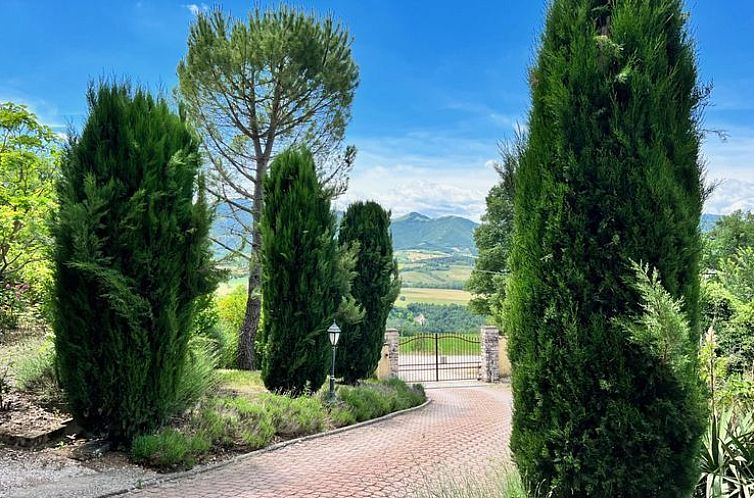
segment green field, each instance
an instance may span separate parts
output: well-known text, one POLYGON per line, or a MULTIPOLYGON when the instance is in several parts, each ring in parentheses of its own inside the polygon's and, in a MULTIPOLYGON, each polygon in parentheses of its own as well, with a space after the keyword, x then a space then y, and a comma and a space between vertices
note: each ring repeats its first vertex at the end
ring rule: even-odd
MULTIPOLYGON (((478 342, 480 338, 479 334, 439 334, 440 338, 437 343, 439 355, 453 355, 478 354, 479 346, 478 342)), ((399 345, 400 353, 404 354, 411 353, 423 353, 434 352, 435 344, 434 333, 426 336, 420 335, 412 337, 408 336, 401 339, 401 344, 399 345)))
POLYGON ((472 267, 464 265, 450 265, 447 270, 430 270, 417 265, 410 264, 403 267, 400 272, 401 280, 407 285, 430 287, 433 285, 442 286, 452 286, 462 287, 471 274, 472 267))
MULTIPOLYGON (((396 257, 399 262, 400 276, 403 288, 396 303, 397 307, 404 307, 413 302, 444 305, 451 304, 466 305, 472 296, 462 289, 472 270, 471 260, 467 257, 453 255, 436 251, 412 251, 396 251, 396 257)), ((247 286, 247 276, 240 276, 221 283, 216 291, 219 296, 226 295, 239 285, 247 286)))
POLYGON ((467 291, 451 289, 413 288, 403 288, 395 304, 397 307, 404 307, 413 302, 444 305, 453 304, 466 305, 471 298, 471 294, 467 291))
POLYGON ((469 277, 473 268, 474 258, 467 254, 453 253, 445 253, 437 251, 406 250, 396 252, 396 257, 398 261, 400 276, 404 287, 434 288, 443 289, 463 289, 465 284, 469 277))

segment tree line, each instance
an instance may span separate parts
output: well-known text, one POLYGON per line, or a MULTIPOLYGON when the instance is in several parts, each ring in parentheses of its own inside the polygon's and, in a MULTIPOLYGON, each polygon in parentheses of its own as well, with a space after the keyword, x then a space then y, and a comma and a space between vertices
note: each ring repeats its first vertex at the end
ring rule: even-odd
POLYGON ((73 132, 63 142, 24 107, 5 103, 0 109, 0 130, 3 134, 0 251, 1 312, 5 320, 16 316, 5 301, 16 303, 35 263, 41 265, 49 277, 37 290, 50 289, 45 306, 55 337, 55 368, 73 414, 83 427, 127 444, 135 435, 148 433, 187 408, 192 399, 186 376, 193 358, 192 343, 212 317, 205 309, 223 275, 212 255, 210 229, 216 203, 223 202, 249 214, 253 221, 239 246, 226 248, 234 255, 246 253, 251 280, 234 363, 243 368, 260 367, 268 390, 296 395, 318 391, 327 376, 330 352, 326 329, 336 320, 342 329, 337 371, 342 380, 351 384, 372 374, 380 357, 385 323, 400 286, 390 232, 390 213, 373 201, 353 203, 338 225, 330 202, 345 190, 355 150, 342 144, 358 76, 348 32, 331 17, 320 17, 285 7, 254 11, 245 22, 219 12, 199 13, 190 30, 187 55, 178 68, 177 106, 143 88, 114 80, 92 84, 87 93, 88 113, 81 133, 73 132), (51 256, 41 248, 52 244, 51 256))

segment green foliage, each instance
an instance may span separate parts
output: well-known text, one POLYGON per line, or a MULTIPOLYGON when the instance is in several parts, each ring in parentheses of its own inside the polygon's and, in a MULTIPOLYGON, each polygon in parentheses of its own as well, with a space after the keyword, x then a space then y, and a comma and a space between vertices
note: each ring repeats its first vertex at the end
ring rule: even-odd
POLYGON ((330 202, 317 179, 312 155, 304 149, 291 149, 277 156, 265 181, 266 202, 260 225, 262 236, 262 266, 263 270, 262 291, 266 347, 262 375, 266 387, 271 391, 279 391, 299 395, 306 391, 316 391, 323 383, 327 373, 330 348, 326 330, 333 320, 343 298, 342 275, 335 235, 335 217, 330 207, 330 202))
POLYGON ((200 419, 196 423, 200 429, 205 431, 214 443, 226 447, 242 446, 248 449, 255 449, 263 447, 270 443, 275 433, 275 429, 270 415, 264 407, 247 399, 238 397, 236 398, 218 398, 200 413, 200 419))
POLYGON ((754 247, 743 246, 736 249, 732 255, 719 261, 719 270, 703 287, 704 318, 706 323, 718 331, 720 354, 725 357, 730 372, 742 373, 754 370, 754 265, 754 247))
POLYGON ((221 330, 225 338, 226 345, 220 363, 225 368, 233 368, 237 367, 238 353, 238 346, 239 342, 238 338, 239 332, 243 323, 248 295, 246 288, 242 286, 236 286, 231 292, 223 296, 218 297, 216 301, 221 330))
POLYGON ((293 438, 320 432, 327 426, 327 418, 322 403, 315 397, 304 397, 292 398, 285 396, 270 394, 261 398, 264 408, 270 416, 276 434, 288 438, 293 438))
POLYGON ((260 341, 256 338, 262 304, 258 298, 262 270, 259 260, 263 238, 259 225, 265 202, 264 183, 270 161, 280 151, 292 146, 306 145, 317 157, 318 172, 329 194, 343 193, 355 155, 355 148, 342 146, 346 126, 350 118, 350 110, 358 80, 358 69, 351 54, 351 38, 347 30, 330 16, 321 18, 290 7, 263 9, 257 8, 244 20, 236 19, 217 10, 211 13, 200 13, 190 28, 187 53, 178 66, 179 92, 183 106, 201 134, 211 168, 209 192, 230 209, 230 226, 239 226, 232 235, 218 238, 233 255, 243 254, 250 245, 247 311, 239 336, 238 365, 247 370, 254 369, 259 355, 255 348, 260 341))
POLYGON ((29 305, 28 298, 32 297, 43 298, 50 275, 49 259, 44 251, 52 243, 47 223, 56 206, 55 181, 59 171, 59 150, 57 138, 50 128, 39 123, 37 117, 25 106, 7 102, 0 102, 0 333, 16 326, 20 308, 29 305), (29 293, 29 285, 37 289, 37 293, 29 293))
POLYGON ((178 67, 180 94, 190 115, 202 133, 207 135, 206 145, 216 156, 229 176, 233 178, 232 168, 241 157, 255 157, 259 160, 261 154, 254 152, 255 141, 266 137, 268 147, 285 148, 293 144, 305 144, 314 151, 331 148, 342 141, 346 125, 350 118, 350 107, 358 81, 358 68, 352 58, 350 36, 345 28, 331 17, 320 18, 289 7, 283 6, 266 10, 256 9, 243 20, 234 18, 219 11, 199 14, 190 29, 187 54, 178 67), (240 135, 242 139, 220 143, 221 138, 240 135), (248 115, 248 122, 231 118, 240 115, 248 115))
POLYGON ((178 383, 174 407, 169 410, 174 413, 180 413, 198 403, 206 393, 211 391, 217 384, 218 379, 215 370, 217 359, 214 344, 205 338, 198 336, 193 336, 189 340, 186 359, 178 383))
POLYGON ((207 451, 210 446, 208 438, 203 434, 187 434, 172 428, 165 428, 154 434, 139 436, 134 439, 131 446, 131 457, 134 462, 151 466, 163 470, 176 470, 192 467, 196 462, 199 455, 207 451))
POLYGON ((688 384, 683 388, 691 392, 695 391, 696 377, 695 365, 697 360, 691 332, 683 308, 682 299, 675 300, 662 285, 657 270, 650 271, 648 267, 632 263, 636 276, 635 286, 641 300, 642 313, 632 321, 624 322, 623 325, 628 333, 629 340, 633 342, 651 357, 659 361, 661 365, 673 371, 679 384, 688 384))
POLYGON ((33 395, 36 403, 44 407, 59 409, 65 407, 65 396, 60 386, 55 366, 56 358, 53 337, 47 337, 38 347, 19 356, 15 359, 14 371, 18 388, 33 395))
MULTIPOLYGON (((421 385, 409 386, 400 379, 390 379, 382 382, 368 381, 356 387, 342 386, 337 390, 337 396, 340 403, 339 409, 349 411, 357 422, 368 420, 385 415, 392 412, 407 409, 421 404, 426 401, 426 396, 421 385)), ((339 419, 349 419, 345 414, 339 414, 339 419)))
POLYGON ((512 236, 515 189, 515 174, 520 156, 523 152, 524 142, 521 138, 511 148, 502 148, 503 164, 497 168, 501 181, 491 189, 486 199, 486 212, 482 217, 481 224, 475 229, 474 237, 478 253, 471 276, 466 283, 466 289, 475 295, 468 304, 470 310, 478 314, 491 317, 495 320, 498 326, 504 329, 502 317, 507 271, 507 264, 512 236))
POLYGON ((703 265, 704 269, 719 269, 721 261, 735 255, 738 250, 743 247, 754 247, 754 213, 750 212, 739 211, 720 217, 712 229, 705 237, 706 243, 703 265))
POLYGON ((485 321, 485 318, 473 313, 465 306, 455 304, 445 305, 421 303, 411 303, 404 308, 394 307, 389 314, 388 326, 400 330, 402 335, 409 335, 424 332, 453 333, 477 333, 485 321), (426 324, 422 326, 414 320, 421 315, 426 319, 426 324))
POLYGON ((214 291, 217 279, 210 260, 208 234, 210 215, 198 177, 200 162, 197 139, 181 117, 170 111, 167 102, 126 86, 104 84, 88 92, 89 114, 82 134, 71 141, 62 163, 62 178, 58 187, 60 209, 55 225, 55 341, 59 374, 73 415, 88 430, 105 432, 117 441, 130 441, 134 435, 147 432, 163 423, 179 405, 179 385, 185 370, 188 343, 198 298, 214 291))
POLYGON ((220 320, 219 310, 213 294, 208 294, 200 297, 196 302, 190 337, 200 339, 209 349, 211 353, 218 361, 218 367, 224 367, 221 363, 221 359, 229 345, 220 320))
POLYGON ((216 371, 221 387, 226 390, 237 391, 246 391, 259 392, 264 391, 264 385, 259 371, 253 371, 230 369, 222 369, 216 371))
POLYGON ((705 450, 702 454, 701 463, 702 476, 698 485, 696 496, 706 498, 748 498, 754 494, 754 417, 751 412, 741 414, 729 409, 712 416, 708 430, 704 436, 705 450))
POLYGON ((728 322, 732 317, 739 302, 735 296, 719 282, 715 280, 704 280, 702 283, 700 297, 702 316, 701 324, 703 329, 707 329, 713 325, 728 322))
POLYGON ((754 301, 737 305, 734 314, 728 322, 720 323, 719 341, 721 352, 727 357, 730 371, 740 373, 754 371, 754 301))
POLYGON ((341 221, 338 238, 341 248, 354 247, 356 252, 355 267, 355 278, 351 286, 351 293, 356 303, 363 311, 363 317, 355 323, 346 322, 341 324, 342 331, 336 358, 336 375, 342 376, 345 382, 353 383, 372 374, 377 367, 384 339, 386 321, 400 290, 400 281, 398 277, 397 262, 393 256, 392 239, 390 231, 390 214, 378 204, 370 201, 354 203, 348 207, 341 221))
MULTIPOLYGON (((269 445, 275 437, 293 438, 315 433, 334 427, 338 427, 419 405, 427 399, 420 384, 410 387, 398 379, 383 382, 370 382, 358 387, 343 387, 338 390, 340 400, 332 406, 324 396, 298 397, 268 393, 249 399, 242 397, 221 397, 205 399, 172 427, 164 427, 153 433, 134 437, 131 447, 131 456, 134 461, 162 470, 173 470, 191 467, 210 451, 248 451, 269 445)), ((227 380, 242 377, 248 382, 249 372, 229 371, 224 376, 227 380)))
POLYGON ((193 467, 204 454, 214 447, 218 448, 251 450, 263 447, 270 443, 275 432, 270 416, 262 406, 243 398, 217 398, 208 401, 202 406, 193 411, 183 425, 176 427, 165 427, 153 434, 143 435, 135 437, 131 446, 131 456, 133 461, 163 470, 173 470, 193 467))
POLYGON ((714 328, 710 327, 704 337, 699 356, 702 378, 706 384, 710 395, 710 417, 707 431, 704 437, 704 447, 701 453, 701 477, 698 483, 695 496, 702 498, 739 498, 749 496, 754 492, 754 424, 751 415, 754 411, 754 372, 729 374, 730 357, 717 355, 720 350, 714 328))
POLYGON ((717 276, 722 286, 739 300, 743 302, 749 302, 754 301, 754 246, 742 246, 737 249, 730 256, 719 261, 720 265, 720 270, 717 276))
POLYGON ((697 86, 693 44, 685 29, 686 18, 680 0, 615 2, 586 0, 554 0, 550 5, 536 66, 531 70, 532 104, 527 142, 516 173, 513 246, 511 251, 505 313, 515 406, 510 448, 529 492, 539 488, 546 496, 635 497, 688 497, 697 479, 697 451, 705 423, 697 391, 678 368, 679 358, 657 356, 657 349, 681 332, 672 321, 660 320, 653 326, 676 327, 639 336, 626 330, 626 320, 642 321, 644 301, 633 280, 628 261, 641 261, 658 270, 668 295, 677 300, 690 330, 688 350, 693 353, 699 330, 699 223, 704 194, 699 157, 699 117, 706 93, 697 86))

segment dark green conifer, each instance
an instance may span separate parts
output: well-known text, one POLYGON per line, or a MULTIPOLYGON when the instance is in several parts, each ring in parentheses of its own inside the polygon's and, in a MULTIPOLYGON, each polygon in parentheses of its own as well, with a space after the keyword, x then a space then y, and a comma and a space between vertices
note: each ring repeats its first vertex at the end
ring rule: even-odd
POLYGON ((89 114, 82 134, 71 141, 63 161, 59 195, 60 210, 55 224, 55 337, 59 375, 74 416, 89 430, 106 432, 115 440, 128 441, 133 435, 156 428, 178 409, 177 391, 186 355, 188 339, 197 298, 212 292, 216 284, 208 242, 210 213, 198 184, 200 161, 197 139, 181 117, 170 110, 166 101, 125 85, 105 84, 88 92, 89 114))
POLYGON ((519 469, 529 488, 552 497, 688 497, 697 479, 697 450, 704 423, 703 404, 688 369, 677 370, 632 340, 624 321, 641 312, 641 301, 633 281, 632 260, 656 267, 670 296, 683 299, 683 309, 693 332, 689 339, 690 363, 697 340, 700 240, 698 229, 704 193, 699 154, 699 112, 705 96, 698 86, 693 45, 687 33, 681 0, 554 0, 550 7, 537 63, 530 73, 533 103, 530 115, 528 143, 517 172, 514 226, 506 316, 513 373, 515 409, 511 446, 519 469))
POLYGON ((352 383, 370 376, 377 367, 384 339, 385 325, 390 311, 400 290, 400 282, 397 277, 397 262, 393 256, 392 238, 390 228, 390 213, 385 210, 376 202, 356 202, 349 206, 341 221, 339 232, 339 242, 342 248, 355 247, 357 251, 354 271, 356 275, 352 283, 351 292, 356 303, 364 312, 363 318, 355 323, 346 322, 341 325, 342 333, 337 354, 336 375, 342 376, 345 382, 352 383))
POLYGON ((342 300, 339 252, 335 238, 336 224, 335 214, 331 210, 330 199, 318 181, 312 156, 308 149, 288 149, 276 157, 265 180, 265 203, 260 226, 262 238, 262 287, 265 343, 262 376, 266 387, 270 390, 290 393, 296 395, 319 389, 324 382, 330 366, 330 344, 326 330, 332 322, 342 300))

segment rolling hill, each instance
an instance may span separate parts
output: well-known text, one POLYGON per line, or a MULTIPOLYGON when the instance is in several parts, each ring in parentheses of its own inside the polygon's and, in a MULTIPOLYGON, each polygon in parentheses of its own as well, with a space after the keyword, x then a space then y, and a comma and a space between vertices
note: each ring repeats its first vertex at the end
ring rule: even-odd
POLYGON ((458 253, 471 255, 476 254, 476 248, 473 237, 473 233, 477 224, 469 219, 457 216, 446 216, 438 218, 430 218, 417 212, 413 212, 392 220, 393 243, 395 251, 410 250, 437 251, 448 253, 458 253))

